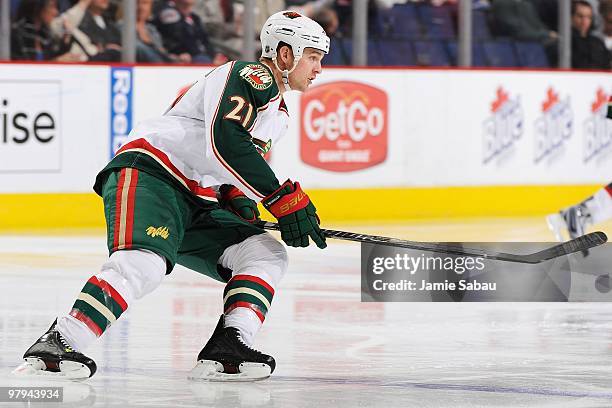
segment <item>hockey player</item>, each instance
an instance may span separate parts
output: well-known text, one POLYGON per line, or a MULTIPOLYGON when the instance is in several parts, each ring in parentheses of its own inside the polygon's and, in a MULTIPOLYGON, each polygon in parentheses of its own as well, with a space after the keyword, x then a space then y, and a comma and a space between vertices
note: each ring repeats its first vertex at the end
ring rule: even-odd
POLYGON ((612 218, 612 182, 606 186, 600 189, 591 196, 577 204, 566 208, 562 210, 558 213, 547 216, 548 225, 555 235, 556 239, 560 241, 565 241, 564 233, 567 233, 569 239, 573 239, 585 234, 586 228, 590 225, 600 223, 612 218))
POLYGON ((311 238, 320 249, 326 246, 315 207, 298 183, 290 180, 280 183, 262 156, 284 135, 288 125, 288 113, 282 94, 289 90, 305 91, 321 71, 321 60, 329 50, 329 38, 317 23, 295 12, 279 12, 267 19, 261 33, 262 54, 259 62, 234 61, 214 69, 180 95, 168 110, 160 117, 139 123, 132 131, 128 141, 97 177, 94 189, 104 200, 109 258, 98 273, 87 281, 69 313, 56 319, 47 332, 24 353, 25 362, 15 370, 16 374, 40 374, 79 378, 91 377, 96 371, 96 363, 82 353, 118 319, 133 302, 153 291, 178 263, 227 284, 223 293, 224 311, 212 335, 199 354, 190 378, 225 380, 254 380, 268 377, 275 369, 274 358, 250 347, 264 321, 279 282, 288 266, 285 247, 255 224, 259 216, 256 203, 260 201, 278 220, 282 240, 289 246, 307 247, 311 238))
MULTIPOLYGON (((558 213, 547 216, 547 223, 555 235, 557 240, 561 241, 565 241, 564 232, 567 232, 569 239, 573 239, 585 234, 587 226, 605 221, 612 218, 612 182, 606 186, 600 189, 594 194, 581 202, 575 205, 565 208, 558 213)), ((612 121, 612 94, 609 98, 607 112, 607 118, 612 121)))

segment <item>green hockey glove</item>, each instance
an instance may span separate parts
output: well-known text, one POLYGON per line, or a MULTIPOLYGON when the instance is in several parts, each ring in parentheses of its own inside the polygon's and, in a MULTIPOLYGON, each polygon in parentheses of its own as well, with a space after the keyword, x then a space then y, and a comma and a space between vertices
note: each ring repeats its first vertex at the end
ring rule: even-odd
POLYGON ((307 247, 309 244, 309 236, 313 241, 321 249, 326 247, 325 237, 322 232, 319 226, 319 219, 316 213, 316 209, 306 194, 302 190, 298 182, 294 182, 287 180, 274 192, 262 200, 263 206, 273 215, 278 219, 282 239, 287 245, 295 247, 307 247))
POLYGON ((260 214, 256 203, 250 199, 239 189, 232 185, 224 184, 219 188, 220 198, 219 202, 222 209, 224 209, 234 213, 241 218, 250 223, 254 223, 260 220, 259 218, 260 214))

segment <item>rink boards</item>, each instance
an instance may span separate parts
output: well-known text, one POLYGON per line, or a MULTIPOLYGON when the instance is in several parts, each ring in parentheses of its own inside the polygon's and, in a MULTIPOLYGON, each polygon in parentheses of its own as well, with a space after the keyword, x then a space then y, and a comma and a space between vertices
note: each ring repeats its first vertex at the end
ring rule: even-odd
MULTIPOLYGON (((306 94, 289 93, 285 97, 291 120, 286 138, 273 147, 270 162, 280 180, 289 177, 299 180, 310 193, 324 218, 335 221, 500 215, 524 215, 545 213, 588 195, 612 176, 612 121, 605 119, 606 102, 612 90, 609 73, 593 72, 384 69, 337 69, 326 69, 306 94)), ((212 67, 106 66, 19 64, 0 64, 0 229, 103 225, 100 200, 90 191, 95 176, 122 142, 134 123, 162 113, 182 89, 203 77, 212 67)))

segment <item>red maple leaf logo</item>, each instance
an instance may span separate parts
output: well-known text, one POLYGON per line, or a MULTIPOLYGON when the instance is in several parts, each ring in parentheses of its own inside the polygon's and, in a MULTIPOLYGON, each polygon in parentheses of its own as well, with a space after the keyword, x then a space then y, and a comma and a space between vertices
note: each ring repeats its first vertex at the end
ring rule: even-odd
POLYGON ((491 109, 493 113, 496 113, 509 99, 509 95, 508 93, 504 91, 502 87, 498 87, 497 91, 496 92, 496 99, 491 105, 491 109))
POLYGON ((259 85, 262 85, 263 83, 263 81, 256 75, 258 74, 250 74, 249 76, 253 81, 259 85))
POLYGON ((598 111, 603 106, 607 103, 608 97, 603 90, 603 89, 599 88, 597 91, 595 100, 592 104, 591 107, 592 113, 594 113, 598 111))
POLYGON ((296 12, 289 11, 284 13, 283 14, 283 15, 291 19, 297 18, 302 16, 300 14, 296 12))
POLYGON ((551 86, 547 91, 547 96, 546 100, 542 103, 542 111, 544 112, 548 112, 559 100, 558 93, 555 93, 553 88, 551 86))

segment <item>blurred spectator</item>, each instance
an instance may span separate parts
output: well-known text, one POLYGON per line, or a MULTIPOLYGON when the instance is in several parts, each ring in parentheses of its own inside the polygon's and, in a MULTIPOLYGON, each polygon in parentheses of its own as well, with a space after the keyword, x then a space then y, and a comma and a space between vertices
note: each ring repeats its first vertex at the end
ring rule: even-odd
POLYGON ((90 55, 90 60, 97 61, 120 61, 121 57, 121 34, 117 26, 113 20, 103 15, 109 6, 109 0, 92 0, 90 5, 78 28, 96 48, 87 47, 90 55))
MULTIPOLYGON (((103 12, 103 17, 108 20, 115 22, 117 22, 121 13, 122 4, 124 0, 108 0, 108 5, 103 12)), ((136 0, 129 0, 134 1, 136 0)))
POLYGON ((602 19, 599 13, 599 11, 600 5, 603 0, 586 0, 591 6, 591 7, 593 11, 593 20, 591 28, 592 31, 601 30, 601 29, 603 25, 602 19))
POLYGON ((54 36, 51 30, 51 24, 59 13, 56 0, 21 0, 16 13, 16 20, 11 32, 11 58, 17 60, 36 60, 77 61, 79 58, 69 52, 73 41, 72 35, 66 35, 59 37, 54 36))
MULTIPOLYGON (((239 2, 224 0, 198 0, 194 6, 194 12, 201 17, 212 44, 219 50, 232 59, 239 59, 242 53, 244 41, 244 29, 243 25, 244 5, 239 2)), ((257 38, 266 19, 271 15, 279 11, 286 9, 294 10, 311 18, 320 23, 329 35, 333 35, 338 26, 338 18, 333 8, 334 0, 255 0, 255 24, 252 36, 257 38)))
POLYGON ((333 36, 339 27, 339 19, 337 13, 332 7, 334 6, 335 0, 315 0, 311 1, 305 0, 287 0, 286 3, 288 9, 294 10, 314 20, 321 25, 329 36, 333 36))
MULTIPOLYGON (((136 60, 139 62, 150 62, 154 63, 169 62, 175 61, 167 52, 164 48, 161 35, 153 24, 149 22, 152 14, 153 0, 137 0, 136 29, 136 60)), ((118 8, 117 19, 122 19, 122 9, 118 8)), ((117 28, 121 31, 123 25, 123 21, 118 21, 117 28)))
POLYGON ((525 41, 538 41, 547 44, 555 42, 558 37, 557 33, 549 28, 541 21, 533 4, 527 0, 493 0, 491 10, 493 21, 493 27, 496 35, 510 37, 514 39, 525 41))
MULTIPOLYGON (((257 0, 255 30, 258 35, 266 19, 273 14, 286 9, 293 10, 310 18, 320 23, 329 35, 336 31, 338 24, 338 18, 333 8, 335 0, 257 0)), ((241 19, 244 7, 240 6, 237 9, 241 21, 241 19)))
POLYGON ((390 8, 394 6, 396 4, 402 4, 408 2, 405 0, 378 0, 378 3, 381 5, 385 8, 390 8))
POLYGON ((499 36, 506 36, 519 41, 530 41, 539 42, 544 46, 547 56, 549 64, 553 66, 557 64, 558 56, 558 49, 557 44, 558 36, 557 32, 547 27, 539 17, 538 13, 533 3, 528 0, 493 0, 491 5, 492 29, 494 35, 499 36))
POLYGON ((558 6, 558 0, 531 0, 537 12, 540 19, 546 26, 550 31, 558 31, 558 15, 559 11, 558 6))
POLYGON ((195 0, 177 0, 164 2, 156 14, 153 22, 161 34, 165 46, 169 53, 176 55, 179 61, 186 63, 192 62, 203 63, 211 63, 218 65, 227 61, 227 57, 220 53, 216 52, 214 47, 211 43, 198 15, 193 12, 195 0))
MULTIPOLYGON (((530 0, 534 5, 540 18, 549 29, 554 31, 558 31, 559 0, 530 0)), ((593 10, 597 10, 600 0, 587 0, 592 6, 593 10)), ((599 16, 595 16, 593 24, 594 27, 599 27, 601 24, 599 16)), ((567 2, 572 0, 563 0, 567 2)))
POLYGON ((600 3, 600 13, 603 23, 601 32, 599 36, 604 42, 607 49, 612 52, 612 0, 605 0, 600 3))
POLYGON ((334 36, 338 29, 339 25, 339 20, 335 10, 328 8, 324 8, 317 11, 310 17, 315 21, 320 24, 325 31, 327 35, 331 37, 334 36))
POLYGON ((74 5, 74 1, 72 0, 57 0, 58 9, 60 13, 62 13, 69 9, 74 5))
POLYGON ((202 18, 202 22, 214 48, 232 60, 240 59, 243 48, 243 29, 236 19, 237 15, 235 9, 239 8, 233 1, 219 0, 199 0, 194 6, 194 12, 202 18))
POLYGON ((314 15, 320 11, 326 9, 333 7, 336 0, 285 0, 285 9, 290 9, 310 17, 314 15))
MULTIPOLYGON (((353 9, 352 0, 335 0, 333 7, 338 18, 338 31, 341 36, 352 36, 352 20, 353 16, 352 9, 353 9)), ((376 0, 364 0, 367 1, 368 19, 368 35, 371 37, 380 36, 383 30, 377 23, 379 21, 378 17, 379 9, 388 7, 383 3, 376 0)))
MULTIPOLYGON (((255 35, 258 36, 264 24, 268 17, 275 13, 286 9, 287 7, 285 0, 256 0, 256 10, 255 35)), ((244 13, 243 6, 244 5, 240 4, 237 9, 238 13, 237 20, 240 25, 242 24, 241 20, 244 13)))
POLYGON ((602 40, 591 33, 593 17, 593 9, 590 3, 584 0, 573 0, 572 5, 572 68, 585 69, 611 69, 611 55, 609 51, 602 40))
POLYGON ((91 56, 97 52, 97 48, 90 41, 88 37, 77 28, 80 24, 92 0, 79 0, 71 2, 71 6, 51 22, 50 27, 52 32, 55 37, 59 37, 72 36, 73 40, 72 45, 69 52, 74 55, 78 61, 87 61, 91 56))

